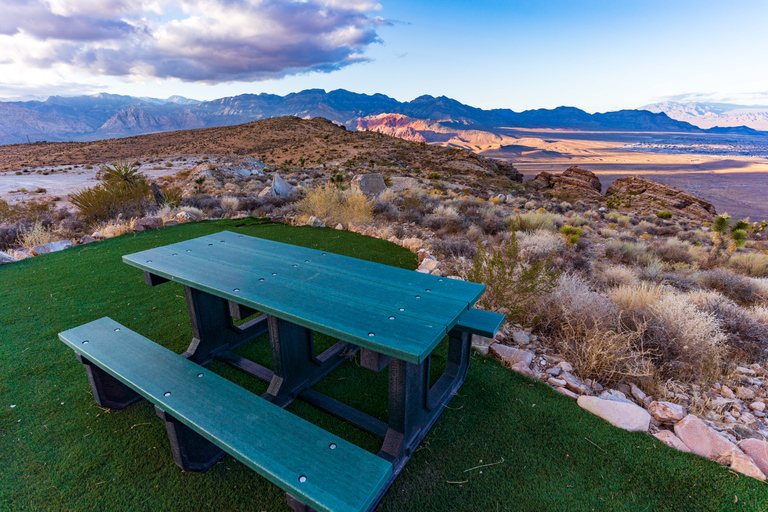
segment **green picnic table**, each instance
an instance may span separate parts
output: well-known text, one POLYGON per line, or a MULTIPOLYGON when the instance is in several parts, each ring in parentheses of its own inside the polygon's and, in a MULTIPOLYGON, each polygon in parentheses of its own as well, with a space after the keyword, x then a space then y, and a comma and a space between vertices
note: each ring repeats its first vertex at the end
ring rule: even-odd
POLYGON ((184 286, 193 335, 188 351, 178 355, 106 317, 58 334, 84 364, 95 399, 103 407, 122 409, 143 398, 148 399, 166 424, 174 460, 185 471, 206 471, 227 452, 287 492, 288 504, 296 511, 356 512, 373 510, 465 379, 470 363, 471 335, 494 336, 504 316, 471 308, 484 292, 484 285, 414 272, 330 253, 224 231, 219 233, 124 256, 122 261, 143 271, 146 283, 153 286, 172 280, 184 286), (389 391, 387 423, 322 394, 311 388, 359 351, 362 367, 378 372, 388 367, 389 391), (295 399, 305 401, 383 439, 382 448, 376 456, 284 410, 295 399), (204 368, 212 360, 220 360, 270 385, 260 397, 204 368), (269 333, 273 364, 270 369, 237 355, 233 349, 269 333), (447 335, 449 340, 448 361, 440 378, 430 387, 430 354, 447 335), (340 340, 321 354, 315 356, 313 331, 329 335, 340 340), (233 320, 251 317, 261 314, 238 327, 233 320))

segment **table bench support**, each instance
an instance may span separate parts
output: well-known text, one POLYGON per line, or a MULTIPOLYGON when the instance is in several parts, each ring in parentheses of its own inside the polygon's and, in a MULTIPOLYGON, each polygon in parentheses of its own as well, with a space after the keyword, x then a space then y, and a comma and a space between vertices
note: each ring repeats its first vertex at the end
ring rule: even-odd
POLYGON ((86 358, 80 354, 76 353, 77 360, 83 364, 85 368, 90 386, 95 400, 99 407, 120 410, 124 409, 132 404, 142 400, 142 396, 97 366, 92 363, 86 358))
POLYGON ((164 421, 174 461, 176 465, 184 471, 197 472, 204 472, 208 470, 227 454, 224 451, 182 423, 159 407, 155 405, 155 411, 158 417, 164 421))
POLYGON ((250 322, 241 327, 235 326, 232 320, 230 305, 227 300, 197 289, 185 285, 185 293, 193 334, 193 339, 183 356, 198 364, 206 364, 215 358, 216 354, 226 350, 230 350, 267 332, 267 322, 265 317, 255 322, 250 322))

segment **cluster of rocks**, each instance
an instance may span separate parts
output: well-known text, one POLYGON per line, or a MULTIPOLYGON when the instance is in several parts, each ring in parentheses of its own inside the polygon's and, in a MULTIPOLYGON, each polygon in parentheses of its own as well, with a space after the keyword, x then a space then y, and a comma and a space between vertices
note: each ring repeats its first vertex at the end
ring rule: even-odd
POLYGON ((700 395, 699 406, 705 404, 704 418, 688 413, 686 405, 692 404, 697 385, 687 393, 672 393, 667 397, 680 403, 650 397, 634 384, 620 384, 614 389, 604 389, 602 385, 589 379, 583 380, 574 375, 572 364, 556 356, 547 354, 541 343, 542 338, 519 326, 504 327, 494 340, 476 337, 472 348, 486 355, 497 357, 513 370, 547 383, 558 392, 576 400, 580 407, 625 430, 648 432, 672 448, 696 454, 728 466, 735 471, 762 480, 768 475, 768 427, 765 422, 768 397, 768 371, 756 364, 749 367, 739 367, 733 379, 738 385, 735 390, 725 384, 715 383, 712 389, 700 395))
POLYGON ((57 252, 69 248, 74 247, 74 243, 69 240, 62 240, 43 244, 29 248, 21 248, 16 250, 11 254, 1 251, 0 252, 0 264, 12 263, 35 256, 57 252))
POLYGON ((568 191, 576 193, 583 200, 599 201, 603 199, 601 194, 602 188, 599 178, 592 172, 575 166, 571 166, 562 173, 558 174, 553 174, 545 171, 538 174, 530 181, 530 185, 538 189, 548 189, 561 192, 568 191))

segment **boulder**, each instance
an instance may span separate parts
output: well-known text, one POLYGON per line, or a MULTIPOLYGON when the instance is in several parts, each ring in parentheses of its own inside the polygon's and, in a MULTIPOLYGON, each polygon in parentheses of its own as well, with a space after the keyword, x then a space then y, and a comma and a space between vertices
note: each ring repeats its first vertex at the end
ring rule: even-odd
POLYGON ((288 183, 276 172, 273 176, 273 180, 272 185, 261 190, 258 195, 260 198, 273 196, 280 197, 288 197, 295 191, 294 187, 288 183))
POLYGON ((577 401, 577 404, 584 409, 600 417, 613 425, 628 431, 647 431, 650 425, 651 417, 649 413, 644 409, 634 404, 603 399, 598 397, 584 396, 580 396, 577 401))
POLYGON ((184 223, 191 222, 195 222, 198 220, 196 216, 190 213, 185 211, 180 211, 182 212, 177 213, 176 218, 179 222, 184 223))
POLYGON ((249 176, 264 176, 264 170, 270 167, 252 156, 242 156, 233 154, 227 156, 225 161, 219 163, 217 169, 227 174, 244 177, 249 176))
POLYGON ((531 186, 540 190, 545 189, 551 189, 554 191, 569 191, 574 192, 578 199, 586 200, 601 201, 602 197, 600 193, 602 188, 599 178, 593 172, 572 165, 561 174, 554 174, 547 172, 538 173, 530 182, 531 186))
POLYGON ((159 228, 163 226, 163 222, 161 217, 155 216, 146 217, 139 219, 134 222, 134 231, 137 231, 135 227, 139 226, 145 229, 155 229, 159 228))
POLYGON ((521 361, 516 363, 511 366, 511 369, 516 372, 526 375, 530 377, 535 377, 534 373, 533 373, 528 365, 521 361))
POLYGON ((79 243, 85 245, 83 244, 87 244, 95 242, 96 240, 95 238, 89 235, 85 235, 79 239, 79 243))
POLYGON ((574 399, 578 399, 580 396, 564 387, 555 387, 554 389, 564 395, 574 399))
POLYGON ((177 225, 181 224, 180 223, 180 222, 175 220, 169 220, 164 222, 164 226, 167 227, 177 225))
POLYGON ((515 343, 522 345, 526 345, 530 342, 530 338, 528 334, 523 331, 516 331, 512 333, 512 338, 515 343))
POLYGON ((534 354, 530 352, 495 343, 490 346, 490 352, 501 360, 510 365, 514 365, 518 363, 522 363, 526 366, 529 367, 534 358, 534 354))
POLYGON ((739 387, 736 391, 736 397, 742 400, 753 400, 755 397, 755 391, 748 387, 739 387))
POLYGON ((566 381, 566 387, 572 391, 584 395, 588 393, 587 386, 579 378, 567 371, 563 371, 563 372, 560 376, 561 379, 566 381))
POLYGON ((384 181, 383 176, 379 173, 371 173, 369 174, 356 175, 351 182, 351 189, 359 191, 369 197, 375 197, 382 193, 386 189, 386 185, 384 181))
POLYGON ((635 176, 627 176, 616 180, 606 189, 605 196, 610 197, 615 194, 626 200, 630 199, 635 210, 647 209, 651 214, 663 209, 691 218, 704 221, 712 221, 717 212, 714 207, 709 201, 678 188, 662 184, 647 178, 635 176))
POLYGON ((700 419, 694 415, 689 414, 684 418, 676 423, 674 429, 676 435, 690 448, 691 452, 712 460, 717 460, 727 455, 736 445, 720 435, 708 426, 700 419))
POLYGON ((752 457, 746 454, 737 447, 735 447, 728 453, 721 457, 718 461, 719 463, 730 466, 732 470, 745 475, 762 481, 766 480, 766 476, 756 464, 752 457))
POLYGON ((306 223, 306 225, 314 227, 325 227, 325 223, 321 220, 314 216, 310 216, 306 223))
POLYGON ((680 440, 672 431, 666 430, 662 430, 652 435, 665 444, 680 451, 691 452, 687 445, 680 440))
POLYGON ((673 422, 681 420, 685 417, 685 408, 680 405, 671 402, 661 401, 652 401, 648 408, 651 415, 657 420, 661 422, 673 422))
POLYGON ((402 241, 402 246, 408 249, 413 252, 417 252, 418 250, 422 248, 423 242, 421 239, 413 237, 414 238, 407 238, 402 241))
POLYGON ((438 268, 439 264, 439 262, 434 259, 426 259, 419 265, 418 269, 425 269, 431 272, 438 268))
POLYGON ((750 456, 759 469, 765 474, 768 475, 768 442, 755 439, 744 439, 738 443, 738 447, 745 453, 750 456))
POLYGON ((417 179, 409 177, 392 177, 391 182, 390 189, 395 192, 400 192, 421 186, 417 179))
POLYGON ((18 261, 19 261, 19 259, 14 257, 9 254, 5 253, 7 252, 0 251, 0 264, 4 264, 11 263, 18 261))
POLYGON ((602 186, 598 177, 592 172, 577 166, 571 166, 560 175, 560 178, 568 178, 573 180, 577 180, 586 184, 598 192, 602 192, 602 186))
POLYGON ((36 255, 46 254, 59 251, 73 247, 74 247, 74 243, 69 240, 63 240, 61 241, 51 242, 33 247, 32 250, 36 255))

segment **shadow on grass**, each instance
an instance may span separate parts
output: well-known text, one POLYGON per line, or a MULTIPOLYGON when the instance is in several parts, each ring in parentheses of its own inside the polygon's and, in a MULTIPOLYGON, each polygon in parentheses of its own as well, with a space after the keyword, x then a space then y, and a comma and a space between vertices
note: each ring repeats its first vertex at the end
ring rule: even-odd
MULTIPOLYGON (((184 473, 173 464, 164 427, 146 401, 123 411, 102 410, 94 404, 83 368, 57 336, 58 332, 106 315, 176 352, 183 352, 192 336, 181 286, 171 282, 157 287, 144 286, 141 271, 120 262, 123 255, 223 230, 228 230, 358 257, 405 268, 416 268, 416 255, 390 243, 332 229, 296 228, 247 219, 189 224, 122 237, 0 267, 0 477, 0 510, 123 510, 127 511, 286 510, 283 492, 228 456, 206 474, 184 473)), ((573 401, 502 367, 499 362, 475 356, 466 382, 379 506, 382 511, 696 510, 768 510, 767 486, 700 458, 673 451, 647 435, 620 431, 578 408, 573 401)), ((319 390, 386 420, 387 371, 378 374, 361 369, 353 358, 319 385, 319 390)), ((302 403, 294 403, 289 410, 375 453, 380 441, 302 403)), ((256 392, 263 392, 266 386, 215 362, 210 368, 256 392)), ((263 364, 271 362, 266 339, 240 349, 263 364)), ((445 347, 439 348, 435 367, 439 368, 445 347)), ((318 345, 331 342, 318 335, 318 345)))

